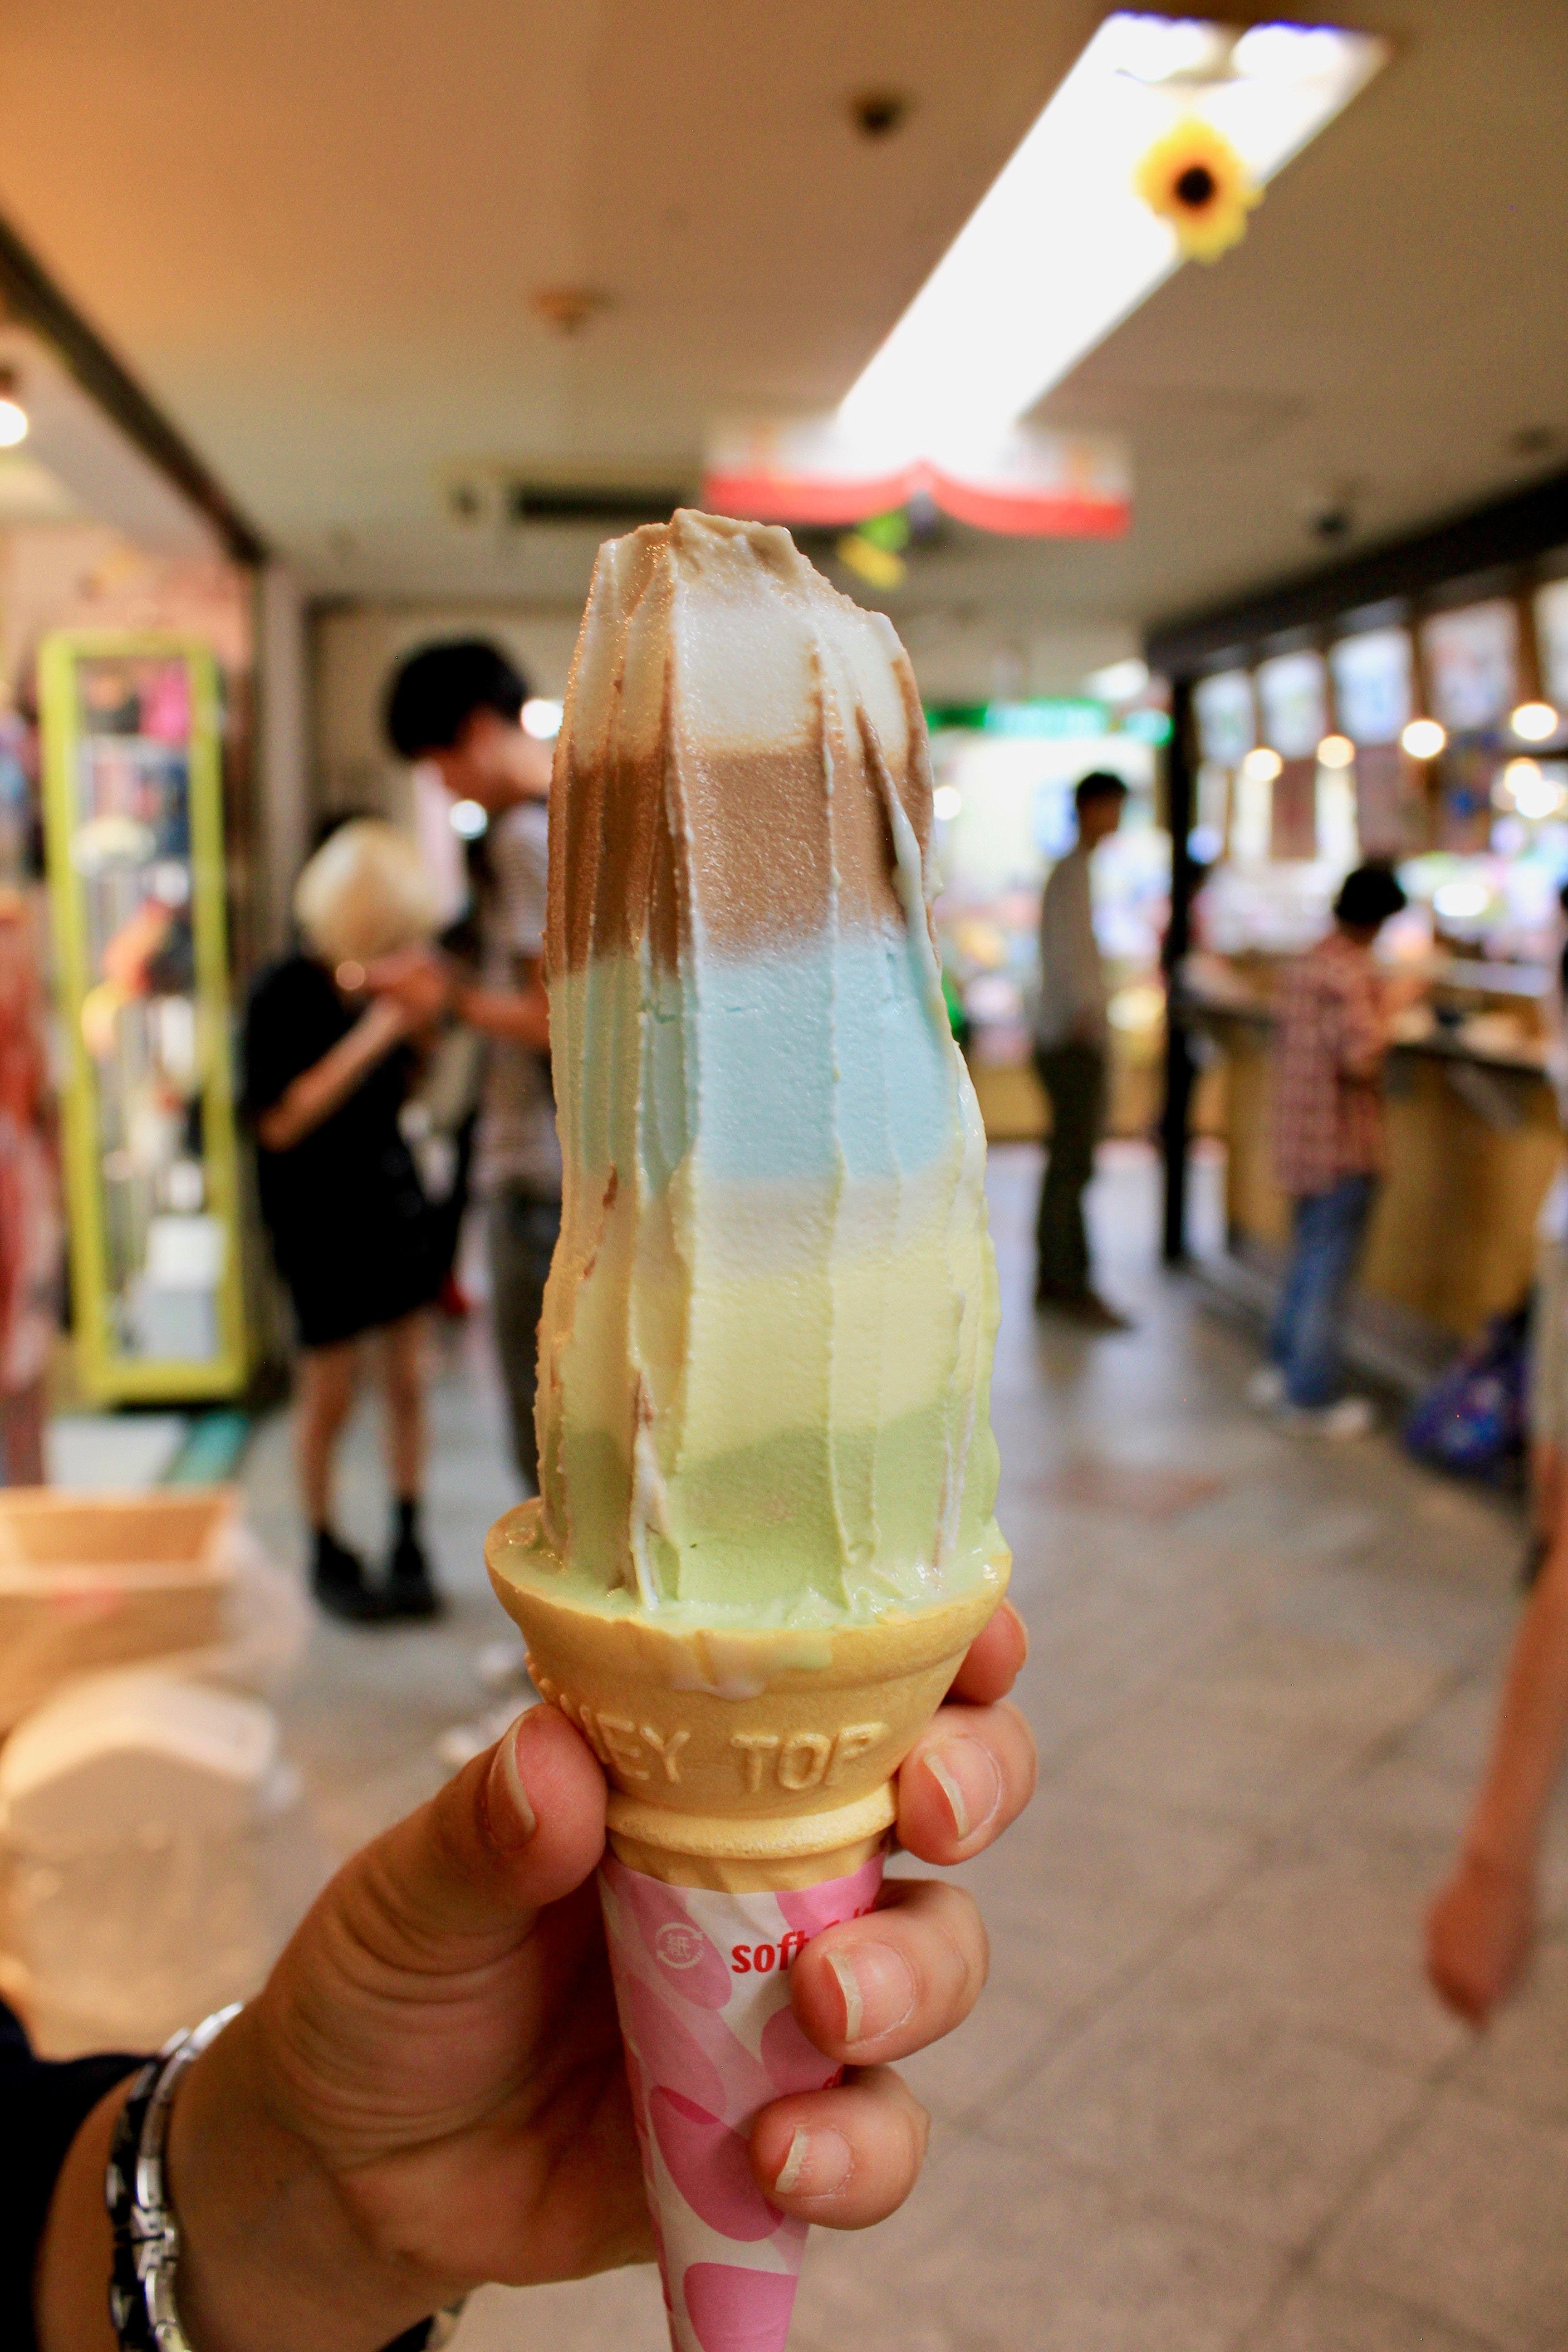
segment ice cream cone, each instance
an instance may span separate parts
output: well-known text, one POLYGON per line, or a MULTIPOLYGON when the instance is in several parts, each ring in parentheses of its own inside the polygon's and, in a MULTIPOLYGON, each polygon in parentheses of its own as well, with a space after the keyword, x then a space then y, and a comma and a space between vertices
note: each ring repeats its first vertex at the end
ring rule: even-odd
POLYGON ((784 2094, 828 2086, 839 2073, 800 2032, 788 2002, 787 1969, 813 1934, 874 1906, 896 1801, 893 1775, 950 1686, 965 1650, 1002 1598, 1008 1568, 1001 1558, 978 1591, 925 1610, 809 1629, 733 1632, 668 1627, 633 1614, 614 1615, 553 1591, 534 1538, 539 1505, 511 1511, 490 1532, 486 1557, 496 1594, 525 1634, 535 1686, 588 1738, 610 1779, 610 1848, 600 1883, 634 2106, 675 2352, 782 2352, 806 2231, 766 2200, 751 2174, 745 2144, 758 2109, 784 2094))
POLYGON ((496 1592, 525 1633, 536 1685, 590 1740, 611 1782, 603 1898, 630 2084, 678 2352, 780 2352, 804 2236, 753 2181, 747 2138, 764 2103, 835 2079, 789 2009, 788 1969, 812 1934, 873 1906, 896 1804, 893 1779, 1006 1586, 987 1394, 999 1304, 984 1201, 984 1129, 944 1000, 934 925, 933 786, 919 688, 889 623, 837 594, 779 529, 682 511, 602 549, 571 674, 552 772, 546 964, 563 1177, 561 1225, 539 1326, 537 1430, 542 1502, 503 1518, 487 1547, 496 1592))

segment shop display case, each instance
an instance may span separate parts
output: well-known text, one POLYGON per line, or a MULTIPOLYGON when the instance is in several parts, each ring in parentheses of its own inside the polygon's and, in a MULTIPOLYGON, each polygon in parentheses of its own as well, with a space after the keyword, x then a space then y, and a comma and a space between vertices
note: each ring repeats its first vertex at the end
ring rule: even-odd
POLYGON ((74 1327, 81 1386, 101 1401, 216 1397, 236 1392, 246 1377, 224 877, 219 677, 212 653, 199 642, 174 636, 66 631, 45 641, 39 665, 47 866, 65 1066, 61 1075, 74 1327))

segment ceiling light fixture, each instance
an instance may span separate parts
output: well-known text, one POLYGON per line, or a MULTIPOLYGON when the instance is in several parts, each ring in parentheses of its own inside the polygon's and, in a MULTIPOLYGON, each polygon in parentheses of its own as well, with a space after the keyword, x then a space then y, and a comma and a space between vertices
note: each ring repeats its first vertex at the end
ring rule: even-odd
POLYGON ((1531 700, 1520 704, 1512 712, 1509 722, 1511 732, 1521 740, 1545 741, 1556 733, 1561 723, 1558 712, 1552 705, 1542 700, 1531 700))
POLYGON ((1447 740, 1446 730, 1439 723, 1429 719, 1415 719, 1404 728, 1400 740, 1403 749, 1411 758, 1420 761, 1428 761, 1437 756, 1444 749, 1447 740))
POLYGON ((1349 738, 1340 733, 1331 733, 1325 736, 1318 745, 1317 757, 1320 764, 1331 770, 1342 770, 1352 766, 1355 757, 1355 747, 1349 738))
POLYGON ((1279 753, 1267 747, 1259 746, 1248 751, 1241 762, 1242 772, 1250 781, 1264 783, 1271 782, 1281 773, 1283 762, 1279 753))
POLYGON ((945 255, 846 396, 839 412, 844 424, 897 445, 932 447, 994 437, 1023 415, 1181 265, 1176 232, 1138 196, 1133 180, 1141 157, 1179 121, 1197 111, 1232 145, 1256 185, 1263 186, 1344 108, 1388 58, 1388 43, 1369 35, 1283 25, 1241 27, 1117 12, 1105 20, 945 255))

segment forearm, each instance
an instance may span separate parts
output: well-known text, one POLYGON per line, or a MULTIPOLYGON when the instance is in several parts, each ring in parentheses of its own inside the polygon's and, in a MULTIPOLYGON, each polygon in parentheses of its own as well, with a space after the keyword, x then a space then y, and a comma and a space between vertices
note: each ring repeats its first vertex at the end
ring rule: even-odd
POLYGON ((289 1150, 307 1137, 342 1105, 396 1041, 396 1034, 383 1022, 372 1024, 367 1017, 308 1070, 293 1080, 279 1100, 260 1116, 257 1128, 261 1142, 269 1150, 289 1150))
POLYGON ((55 2187, 35 2275, 35 2320, 40 2352, 118 2352, 109 2317, 108 2294, 112 2256, 110 2230, 104 2198, 104 2178, 115 2119, 125 2096, 123 2084, 99 2102, 77 2134, 55 2187))
POLYGON ((1517 1633, 1491 1756, 1465 1839, 1466 1851, 1505 1870, 1533 1872, 1545 1819, 1568 1742, 1568 1549, 1561 1535, 1517 1633))
POLYGON ((489 990, 478 986, 458 988, 454 993, 453 1009, 464 1023, 487 1034, 542 1052, 549 1050, 550 1037, 548 1002, 542 988, 514 992, 489 990))

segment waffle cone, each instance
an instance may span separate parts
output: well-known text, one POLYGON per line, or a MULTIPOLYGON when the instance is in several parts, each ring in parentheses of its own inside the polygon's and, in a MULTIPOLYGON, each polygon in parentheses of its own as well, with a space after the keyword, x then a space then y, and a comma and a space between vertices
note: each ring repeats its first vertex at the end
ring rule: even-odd
POLYGON ((951 1685, 965 1651, 1004 1596, 1008 1570, 1004 1557, 974 1592, 918 1611, 898 1612, 868 1622, 748 1632, 668 1628, 646 1617, 612 1616, 562 1595, 529 1540, 540 1506, 531 1501, 501 1517, 487 1540, 487 1564, 497 1596, 524 1633, 533 1683, 590 1740, 612 1785, 607 1824, 614 1853, 631 1868, 671 1884, 744 1891, 806 1887, 853 1871, 882 1847, 896 1815, 894 1774, 951 1685))

